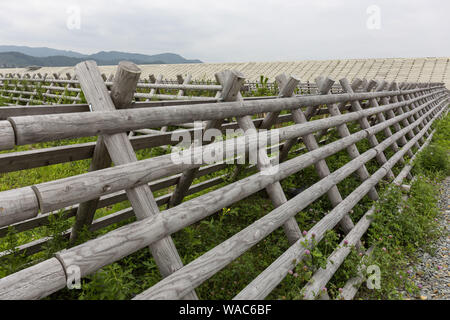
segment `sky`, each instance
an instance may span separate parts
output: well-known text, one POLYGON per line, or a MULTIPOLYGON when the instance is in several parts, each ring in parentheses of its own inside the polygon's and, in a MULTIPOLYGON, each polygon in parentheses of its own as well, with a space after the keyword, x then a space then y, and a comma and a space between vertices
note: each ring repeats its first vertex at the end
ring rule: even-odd
POLYGON ((446 0, 292 0, 288 1, 262 0, 233 0, 221 1, 207 0, 39 0, 22 0, 18 1, 0 0, 0 44, 13 45, 42 46, 75 51, 87 54, 110 50, 150 54, 169 52, 177 53, 189 59, 199 59, 205 62, 284 61, 362 58, 419 57, 435 57, 450 56, 450 20, 448 16, 450 1, 446 0))

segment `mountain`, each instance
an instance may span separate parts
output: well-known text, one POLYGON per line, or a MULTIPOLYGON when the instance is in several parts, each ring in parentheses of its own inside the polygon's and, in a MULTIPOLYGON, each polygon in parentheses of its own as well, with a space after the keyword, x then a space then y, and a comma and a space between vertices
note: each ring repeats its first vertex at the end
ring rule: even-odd
POLYGON ((0 52, 17 52, 34 57, 63 56, 77 58, 82 58, 88 56, 86 55, 72 51, 53 49, 54 48, 40 47, 17 46, 7 45, 0 45, 0 52))
POLYGON ((59 50, 50 48, 36 48, 21 46, 0 46, 0 67, 15 67, 38 66, 73 66, 82 61, 87 60, 95 60, 98 65, 117 65, 120 61, 125 60, 131 61, 137 64, 169 64, 192 63, 203 63, 199 60, 189 60, 177 54, 171 53, 166 53, 151 55, 113 51, 106 52, 102 51, 91 55, 87 55, 72 51, 59 50))
POLYGON ((152 55, 147 55, 134 53, 130 53, 114 51, 104 52, 106 51, 103 51, 87 56, 90 59, 97 59, 105 61, 116 61, 127 60, 132 61, 139 64, 152 64, 161 62, 169 64, 192 63, 203 63, 199 60, 188 60, 177 54, 171 53, 167 53, 152 55))
MULTIPOLYGON (((34 57, 17 52, 0 52, 0 67, 17 67, 40 66, 58 67, 65 66, 73 66, 82 61, 87 59, 81 58, 76 58, 64 56, 38 57, 34 57)), ((95 61, 100 65, 108 65, 108 63, 101 61, 95 61)))

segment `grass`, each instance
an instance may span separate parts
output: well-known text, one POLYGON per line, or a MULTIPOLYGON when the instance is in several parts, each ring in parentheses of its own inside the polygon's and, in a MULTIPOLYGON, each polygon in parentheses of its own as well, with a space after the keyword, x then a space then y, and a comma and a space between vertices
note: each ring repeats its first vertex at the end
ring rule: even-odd
POLYGON ((5 98, 1 97, 0 98, 0 106, 6 106, 7 104, 7 100, 5 98))
MULTIPOLYGON (((402 200, 402 192, 398 189, 382 185, 379 191, 383 200, 376 203, 377 209, 372 226, 362 240, 366 245, 375 247, 370 263, 379 265, 382 271, 382 290, 361 289, 357 298, 361 299, 400 298, 399 289, 404 288, 412 293, 416 290, 403 268, 413 259, 416 248, 425 247, 431 251, 430 243, 440 234, 434 219, 439 215, 436 206, 437 184, 448 172, 449 116, 436 125, 437 131, 430 146, 416 161, 414 172, 418 178, 413 184, 408 200, 402 200), (398 212, 399 204, 404 210, 398 212)), ((263 190, 205 219, 174 234, 173 239, 184 264, 191 262, 238 232, 272 210, 274 206, 263 190)), ((101 269, 94 274, 83 279, 80 290, 62 290, 52 295, 47 299, 129 299, 162 280, 157 267, 147 247, 101 269)), ((198 296, 203 299, 231 299, 285 251, 289 246, 283 230, 279 228, 197 288, 198 296)), ((9 251, 13 254, 4 257, 0 266, 0 278, 50 257, 56 252, 68 246, 68 240, 62 235, 73 223, 73 218, 67 220, 62 212, 52 217, 49 225, 18 233, 11 229, 7 236, 0 239, 0 251, 9 251), (40 253, 28 257, 18 253, 14 247, 42 237, 53 237, 40 253)), ((267 298, 272 299, 301 299, 301 288, 306 284, 317 269, 324 266, 326 259, 338 245, 344 235, 338 228, 328 231, 324 239, 312 250, 309 258, 303 260, 275 289, 267 298)), ((0 175, 0 191, 12 189, 88 172, 90 159, 9 173, 0 175)), ((343 287, 348 279, 356 275, 361 258, 354 249, 327 285, 328 292, 332 298, 339 298, 339 289, 343 287)), ((325 195, 297 214, 296 218, 301 230, 308 230, 333 208, 325 195)), ((281 181, 284 191, 290 188, 307 187, 320 180, 312 166, 281 181)), ((87 142, 96 139, 85 138, 17 147, 9 152, 29 150, 67 144, 87 142)), ((343 199, 361 184, 355 174, 337 184, 343 199)), ((132 222, 134 217, 95 232, 85 231, 79 241, 83 242, 132 222)), ((345 150, 326 159, 331 171, 335 171, 350 160, 345 150)), ((352 217, 355 222, 374 204, 365 196, 353 210, 352 217)), ((128 207, 129 203, 125 201, 96 211, 96 219, 128 207)), ((138 159, 145 159, 166 153, 161 147, 137 151, 138 159)), ((232 172, 234 165, 224 170, 196 179, 195 183, 232 172)), ((226 179, 221 184, 190 196, 186 200, 211 191, 231 182, 226 179)), ((273 95, 270 88, 265 87, 263 78, 257 94, 273 95)), ((361 154, 370 148, 368 140, 356 143, 361 154)), ((380 166, 373 160, 366 164, 369 173, 374 173, 380 166)), ((338 140, 337 132, 333 131, 326 135, 330 142, 338 140)), ((172 187, 156 192, 155 197, 172 191, 172 187)), ((355 122, 348 126, 352 133, 360 129, 355 122)), ((402 167, 397 164, 393 169, 394 174, 398 174, 402 167)), ((394 153, 387 149, 385 153, 388 158, 394 153)), ((378 140, 383 140, 382 134, 378 134, 378 140)))
POLYGON ((373 222, 367 233, 367 240, 368 246, 374 246, 373 254, 365 265, 379 265, 381 272, 381 286, 379 290, 370 290, 364 285, 359 292, 357 299, 402 299, 401 290, 412 296, 417 295, 419 290, 413 281, 412 271, 410 265, 414 265, 417 260, 417 252, 419 248, 431 254, 435 251, 433 244, 444 232, 439 225, 440 211, 438 207, 439 191, 440 182, 450 174, 449 170, 450 116, 448 115, 441 120, 435 122, 433 126, 436 130, 431 142, 418 156, 415 161, 412 173, 416 178, 411 185, 411 189, 406 200, 399 187, 385 186, 382 201, 377 202, 373 222))

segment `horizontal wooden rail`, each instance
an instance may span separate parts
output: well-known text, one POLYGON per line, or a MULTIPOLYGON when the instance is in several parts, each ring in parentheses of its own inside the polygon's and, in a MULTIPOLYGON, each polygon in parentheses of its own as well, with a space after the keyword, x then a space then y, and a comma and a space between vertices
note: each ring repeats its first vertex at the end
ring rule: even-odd
MULTIPOLYGON (((361 163, 365 163, 376 156, 377 152, 372 149, 351 161, 325 178, 320 181, 286 203, 267 214, 262 218, 191 263, 187 265, 176 273, 164 279, 147 291, 137 296, 137 299, 171 299, 183 297, 184 293, 195 287, 214 274, 277 228, 289 217, 296 214, 324 194, 329 188, 345 178, 355 171, 361 163), (180 286, 181 282, 186 287, 186 291, 180 286), (202 270, 201 274, 193 270, 202 270)), ((283 278, 284 277, 289 269, 286 269, 283 278)), ((251 298, 265 298, 263 296, 251 298)), ((388 138, 387 141, 392 141, 392 138, 388 138)), ((259 294, 262 290, 257 290, 259 294)))
MULTIPOLYGON (((290 110, 304 106, 312 106, 325 104, 394 96, 423 91, 423 88, 404 91, 394 91, 314 96, 307 96, 259 101, 227 102, 216 104, 191 105, 187 107, 181 106, 173 106, 169 108, 163 108, 157 107, 150 109, 145 108, 141 109, 120 110, 112 112, 96 112, 91 114, 81 113, 75 113, 60 115, 45 115, 29 117, 12 117, 7 119, 14 126, 15 136, 15 144, 20 145, 48 141, 86 136, 95 136, 99 134, 111 134, 133 130, 158 127, 201 120, 213 120, 257 114, 268 112, 276 112, 284 110, 290 110), (52 127, 54 131, 50 133, 44 129, 52 127)), ((430 97, 437 92, 433 92, 408 101, 386 105, 377 109, 369 109, 365 110, 367 116, 379 113, 385 110, 389 110, 410 104, 416 101, 430 97)), ((345 116, 358 117, 358 111, 345 116)), ((438 87, 439 92, 447 92, 442 87, 438 87)), ((11 141, 2 142, 7 138, 1 137, 0 143, 6 143, 11 141)), ((326 120, 333 121, 339 117, 334 117, 326 120)))
MULTIPOLYGON (((327 263, 325 268, 320 268, 312 277, 302 291, 304 299, 314 299, 320 295, 320 291, 325 287, 328 282, 344 261, 357 241, 362 237, 369 227, 372 221, 371 216, 374 212, 375 208, 373 205, 363 216, 348 235, 342 240, 338 247, 327 259, 327 263)), ((400 173, 394 180, 394 184, 398 184, 406 178, 408 168, 410 169, 412 165, 406 165, 400 173)), ((415 160, 416 155, 422 151, 424 147, 426 147, 431 140, 431 134, 426 143, 421 146, 410 160, 411 162, 415 160)))
MULTIPOLYGON (((0 78, 0 92, 11 95, 4 98, 7 99, 24 102, 28 104, 55 104, 55 102, 46 102, 46 98, 56 99, 57 101, 66 100, 74 102, 78 102, 82 101, 80 96, 81 90, 79 81, 71 79, 61 79, 56 75, 53 77, 43 77, 39 75, 36 77, 18 76, 16 77, 4 77, 0 78), (27 96, 33 97, 36 96, 42 97, 43 101, 31 98, 27 99, 22 97, 27 96), (66 93, 77 93, 73 96, 64 94, 66 93), (18 98, 12 95, 21 95, 18 98)), ((217 92, 223 88, 219 85, 212 84, 162 83, 153 83, 139 82, 137 86, 137 91, 134 95, 135 99, 146 98, 151 98, 173 100, 188 99, 194 101, 215 101, 211 98, 196 95, 170 94, 164 94, 156 93, 156 90, 177 90, 184 92, 188 90, 195 93, 209 91, 217 92), (145 93, 145 89, 152 89, 149 93, 145 93)), ((104 82, 109 87, 113 86, 111 81, 104 82)))
MULTIPOLYGON (((76 204, 83 200, 87 200, 132 187, 136 182, 144 183, 183 171, 182 169, 199 167, 199 164, 186 164, 186 162, 174 163, 171 155, 165 155, 129 164, 114 167, 42 184, 0 193, 0 199, 4 199, 5 207, 3 218, 0 222, 0 226, 2 226, 35 216, 40 209, 43 213, 63 208, 69 205, 76 204), (19 197, 24 197, 20 207, 13 205, 19 197), (123 175, 127 175, 127 179, 123 179, 123 175)), ((289 127, 277 129, 279 139, 284 140, 301 136, 335 126, 337 121, 347 122, 339 118, 350 118, 355 120, 364 116, 364 113, 372 111, 369 109, 327 119, 316 120, 305 124, 294 125, 289 127), (316 126, 317 122, 324 126, 316 126)), ((205 155, 211 154, 211 150, 226 150, 231 149, 237 151, 237 142, 247 150, 252 141, 257 141, 258 135, 248 138, 242 137, 208 145, 200 148, 201 152, 194 155, 197 159, 203 159, 205 155)), ((185 158, 190 160, 193 154, 186 154, 185 158)), ((433 100, 423 105, 423 109, 434 101, 433 100)), ((393 122, 385 122, 383 128, 393 122)), ((386 108, 386 105, 378 109, 386 108)))
MULTIPOLYGON (((0 172, 8 172, 39 167, 49 165, 73 161, 88 159, 92 157, 95 145, 95 141, 90 143, 76 144, 26 151, 0 154, 0 172)), ((157 147, 168 145, 175 145, 179 143, 178 141, 172 141, 172 131, 150 136, 132 136, 130 140, 135 150, 157 147)), ((276 123, 283 124, 292 120, 291 115, 287 114, 279 116, 276 123)), ((234 129, 238 127, 236 122, 222 124, 221 129, 224 133, 228 129, 234 129)), ((186 129, 192 136, 200 129, 186 129)), ((261 117, 253 120, 256 126, 262 122, 261 117)))
MULTIPOLYGON (((291 246, 241 291, 234 299, 263 299, 280 283, 291 269, 304 258, 304 254, 322 240, 325 232, 336 226, 346 216, 345 241, 329 256, 327 266, 317 271, 303 290, 306 299, 314 299, 342 264, 350 251, 350 245, 364 245, 359 241, 370 225, 371 208, 359 221, 352 222, 349 212, 367 194, 375 189, 381 179, 389 179, 392 168, 399 162, 406 166, 394 180, 395 185, 405 178, 411 167, 403 158, 412 155, 411 149, 416 146, 420 152, 432 137, 427 134, 433 122, 446 111, 449 98, 448 91, 441 83, 423 84, 402 84, 355 80, 351 85, 343 78, 335 88, 339 93, 330 93, 332 81, 325 78, 305 87, 309 94, 278 99, 274 97, 239 99, 239 88, 245 77, 237 72, 223 72, 237 81, 218 81, 221 85, 192 82, 189 77, 172 82, 153 77, 149 81, 138 81, 138 68, 129 63, 122 63, 122 68, 134 73, 132 80, 121 75, 125 87, 129 87, 126 99, 114 100, 114 105, 129 104, 133 96, 138 100, 156 97, 167 99, 187 98, 189 92, 217 91, 216 97, 190 97, 186 100, 135 102, 126 109, 115 111, 110 101, 99 100, 98 86, 88 85, 92 75, 102 88, 101 95, 106 97, 119 89, 117 83, 93 70, 95 63, 81 64, 83 87, 92 104, 71 104, 0 107, 0 150, 10 150, 20 145, 76 138, 121 134, 120 145, 110 144, 108 149, 115 157, 125 146, 132 155, 137 150, 179 144, 171 139, 173 132, 165 132, 171 126, 187 126, 186 132, 195 137, 213 124, 227 120, 219 130, 258 127, 260 131, 178 152, 178 161, 174 161, 174 153, 167 154, 129 163, 121 160, 112 167, 104 166, 88 173, 0 192, 0 238, 7 236, 9 226, 21 232, 49 224, 52 216, 62 211, 64 219, 83 217, 76 212, 88 201, 98 199, 89 209, 93 216, 95 210, 128 200, 129 190, 147 190, 146 196, 153 204, 152 215, 144 216, 138 204, 144 199, 132 198, 132 206, 106 215, 87 224, 89 230, 96 231, 138 215, 138 220, 74 247, 57 252, 55 257, 0 279, 0 299, 40 299, 64 288, 72 266, 78 266, 82 278, 145 247, 165 246, 172 235, 264 189, 269 192, 275 208, 215 247, 184 266, 173 243, 171 257, 178 259, 176 268, 171 269, 159 252, 154 253, 163 278, 134 299, 181 299, 195 295, 195 289, 289 220, 299 230, 295 216, 347 178, 371 161, 379 167, 372 175, 360 176, 362 183, 345 198, 333 198, 333 209, 319 220, 306 235, 291 239, 291 246), (352 149, 351 160, 331 173, 320 173, 320 180, 286 202, 279 182, 342 151, 352 149), (206 155, 250 151, 262 137, 269 138, 267 147, 258 149, 258 165, 245 168, 246 177, 232 182, 224 180, 228 163, 218 157, 209 165, 204 160, 206 155), (195 178, 215 173, 212 177, 183 188, 183 196, 209 190, 160 212, 158 208, 173 198, 171 187, 179 184, 183 173, 196 169, 195 178), (280 151, 285 158, 292 145, 303 141, 301 148, 290 152, 290 157, 269 174, 255 170, 275 165, 280 151), (316 139, 336 130, 340 138, 333 133, 331 141, 317 145, 316 139), (237 102, 226 101, 235 97, 234 93, 220 101, 232 87, 236 93, 237 102), (369 141, 370 149, 357 150, 362 140, 369 141), (144 135, 128 137, 123 132, 138 130, 144 135), (193 121, 204 121, 201 128, 190 127, 193 121), (275 185, 280 186, 277 198, 270 192, 275 185), (390 146, 394 153, 389 159, 384 152, 390 146), (300 117, 302 107, 311 119, 300 117), (161 191, 160 196, 155 199, 152 192, 161 191), (264 118, 249 118, 262 113, 264 118), (268 134, 261 129, 270 129, 268 134)), ((0 76, 0 88, 12 101, 33 103, 34 99, 49 98, 46 103, 59 103, 69 95, 68 104, 81 99, 80 82, 69 75, 67 79, 39 75, 36 82, 28 76, 4 77, 0 76)), ((9 172, 92 158, 96 142, 0 154, 0 172, 9 172)), ((30 255, 41 252, 52 237, 35 239, 16 248, 16 253, 30 255)), ((273 92, 293 94, 294 85, 303 90, 298 78, 279 75, 280 89, 274 87, 273 92)), ((61 235, 68 238, 72 232, 71 227, 61 235)), ((10 255, 10 251, 0 253, 0 259, 10 255)), ((232 160, 246 160, 241 154, 232 160)), ((76 222, 73 232, 80 229, 76 222)))
MULTIPOLYGON (((55 211, 46 214, 42 214, 34 218, 22 221, 0 228, 0 238, 7 235, 9 226, 13 227, 16 232, 21 232, 45 225, 49 224, 49 217, 56 214, 59 211, 55 211)), ((126 200, 125 193, 122 191, 108 195, 100 199, 97 209, 103 208, 126 200)), ((177 183, 180 176, 179 174, 150 183, 149 185, 154 192, 171 186, 177 183)), ((220 177, 218 178, 212 178, 201 183, 195 184, 188 190, 187 195, 193 194, 215 185, 221 181, 220 177)), ((201 167, 196 176, 197 178, 225 169, 227 165, 222 163, 201 167)), ((63 217, 66 219, 75 216, 78 206, 77 204, 75 206, 64 208, 63 217)), ((117 221, 118 217, 129 218, 128 213, 122 216, 123 215, 113 213, 100 219, 106 223, 108 222, 110 215, 112 220, 117 221)), ((160 206, 167 203, 171 194, 170 193, 155 199, 160 206)), ((31 254, 37 252, 36 250, 29 251, 30 246, 24 245, 19 248, 19 253, 31 254)), ((280 144, 274 149, 273 147, 269 147, 269 153, 275 152, 284 144, 280 144)), ((301 147, 291 152, 294 154, 305 151, 305 147, 301 147)), ((321 145, 325 143, 326 139, 319 141, 321 145)), ((254 166, 250 166, 246 171, 251 171, 254 166)))
MULTIPOLYGON (((112 250, 121 244, 117 233, 121 231, 125 234, 127 234, 126 229, 132 227, 134 231, 133 235, 134 235, 139 238, 142 239, 141 237, 145 236, 147 237, 151 235, 153 237, 157 237, 151 240, 155 241, 155 240, 159 237, 152 232, 148 232, 148 228, 152 228, 155 232, 159 232, 161 234, 160 237, 164 235, 164 231, 161 231, 165 228, 161 226, 162 225, 154 222, 155 221, 150 221, 153 223, 147 223, 147 220, 150 220, 154 218, 150 218, 141 222, 126 226, 122 228, 112 232, 102 237, 95 240, 92 240, 93 242, 98 241, 103 241, 108 244, 108 247, 112 248, 109 250, 112 250), (144 224, 147 224, 146 228, 143 228, 146 230, 141 233, 140 233, 139 229, 140 230, 144 224), (114 241, 112 244, 111 241, 114 241)), ((311 156, 311 153, 316 153, 327 147, 331 145, 331 144, 324 147, 315 150, 309 153, 294 159, 290 161, 296 160, 303 157, 311 156)), ((170 214, 165 214, 167 213, 171 210, 180 210, 180 209, 183 205, 185 206, 190 202, 186 202, 186 203, 174 208, 167 210, 163 216, 166 217, 170 216, 170 214)), ((88 271, 82 271, 87 274, 90 272, 91 268, 94 269, 101 266, 97 260, 95 267, 90 266, 88 271)), ((131 242, 140 244, 138 245, 143 247, 147 245, 147 242, 133 241, 131 242)), ((352 173, 347 171, 349 170, 342 169, 338 169, 342 172, 347 172, 344 174, 349 174, 352 173)), ((173 224, 171 223, 166 223, 162 224, 167 227, 168 226, 173 226, 173 224)), ((99 248, 105 249, 105 247, 99 247, 97 243, 96 245, 92 246, 95 248, 99 248)), ((343 139, 352 140, 347 138, 353 138, 357 135, 355 134, 351 136, 343 139)), ((201 203, 204 203, 203 199, 197 198, 190 201, 200 200, 201 200, 201 203)), ((307 166, 314 162, 310 162, 310 164, 306 163, 306 165, 304 161, 300 161, 307 166)), ((229 189, 233 190, 236 190, 236 186, 233 186, 229 189)), ((394 136, 389 138, 389 140, 393 141, 396 137, 395 138, 394 136)), ((80 246, 73 249, 68 250, 69 253, 70 251, 71 250, 75 250, 79 248, 80 248, 80 246)), ((289 161, 288 162, 280 165, 282 166, 287 166, 285 165, 289 163, 289 161)), ((115 256, 114 255, 113 259, 117 259, 121 257, 115 256)), ((364 154, 360 156, 363 157, 368 157, 366 156, 368 155, 364 154)), ((109 260, 111 256, 108 255, 105 255, 109 260)), ((376 153, 371 155, 371 159, 372 158, 374 157, 376 153)), ((349 165, 348 163, 347 167, 351 167, 350 163, 349 165)), ((140 248, 134 248, 134 250, 138 250, 140 248)), ((354 141, 349 141, 350 143, 354 143, 354 141)), ((358 133, 364 133, 364 131, 362 131, 358 133)), ((407 132, 401 132, 401 133, 405 134, 407 132)), ((61 283, 62 286, 64 286, 64 283, 61 283)), ((342 146, 341 142, 338 144, 342 146)), ((242 190, 240 189, 239 188, 238 192, 242 190)), ((259 187, 263 189, 263 186, 259 187)), ((189 210, 190 213, 193 210, 189 210)), ((83 257, 83 261, 87 261, 84 259, 83 257)), ((35 291, 31 291, 32 294, 35 291)), ((296 168, 295 168, 296 171, 298 169, 296 168)), ((293 166, 297 167, 297 165, 293 166)), ((383 168, 385 171, 387 170, 383 168)), ((116 250, 114 251, 118 251, 120 250, 116 250)), ((430 124, 428 125, 431 125, 431 121, 430 124)), ((108 262, 105 263, 108 264, 108 262)), ((423 118, 425 117, 424 115, 423 118)), ((284 170, 279 170, 282 171, 284 170)), ((0 282, 1 284, 1 279, 0 282)))
MULTIPOLYGON (((307 235, 292 246, 234 298, 239 299, 263 299, 282 281, 288 272, 290 270, 303 259, 306 249, 311 249, 314 243, 319 242, 323 237, 326 231, 335 226, 345 214, 349 212, 363 196, 385 176, 388 170, 392 168, 397 161, 411 148, 419 138, 409 141, 401 150, 388 160, 388 162, 379 169, 368 179, 364 182, 328 214, 323 218, 309 230, 307 235), (310 243, 305 247, 304 243, 310 243)), ((422 136, 425 130, 421 131, 422 136)))

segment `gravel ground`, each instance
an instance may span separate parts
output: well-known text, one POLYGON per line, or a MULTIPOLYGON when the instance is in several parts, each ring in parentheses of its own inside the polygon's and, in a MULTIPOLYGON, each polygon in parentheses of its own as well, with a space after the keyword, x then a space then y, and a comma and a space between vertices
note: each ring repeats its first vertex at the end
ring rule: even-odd
POLYGON ((450 243, 449 225, 450 221, 450 176, 443 183, 441 189, 441 197, 439 203, 442 214, 439 219, 440 224, 445 230, 444 234, 435 244, 436 252, 433 256, 424 252, 419 252, 419 263, 415 265, 416 272, 413 278, 416 285, 421 288, 419 297, 409 297, 405 295, 405 299, 439 300, 450 300, 450 272, 448 268, 450 261, 449 257, 450 243))

